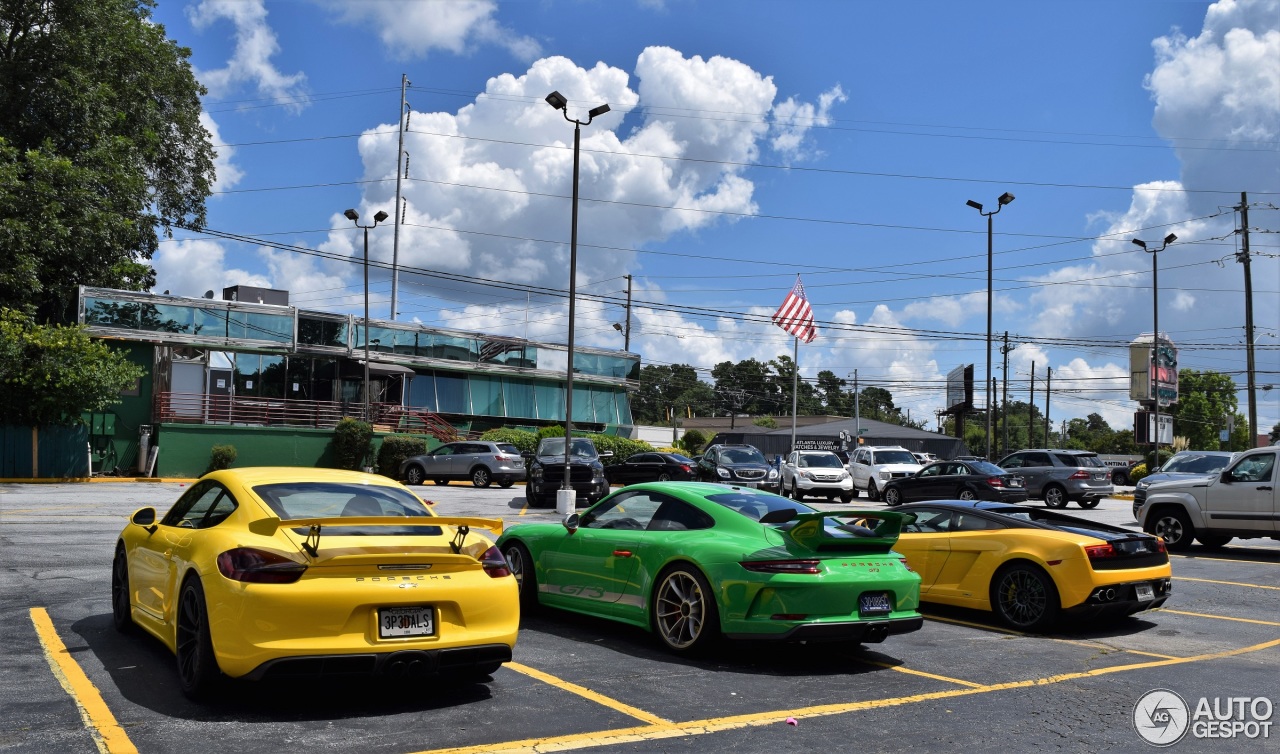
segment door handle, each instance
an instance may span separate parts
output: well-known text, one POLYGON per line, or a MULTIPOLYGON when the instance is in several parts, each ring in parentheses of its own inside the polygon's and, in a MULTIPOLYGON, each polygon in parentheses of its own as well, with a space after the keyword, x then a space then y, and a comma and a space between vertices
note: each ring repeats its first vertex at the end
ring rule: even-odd
POLYGON ((1274 489, 1270 486, 1261 486, 1257 488, 1260 491, 1271 491, 1274 489))
POLYGON ((628 550, 622 550, 614 550, 612 554, 616 557, 632 557, 633 553, 628 550))

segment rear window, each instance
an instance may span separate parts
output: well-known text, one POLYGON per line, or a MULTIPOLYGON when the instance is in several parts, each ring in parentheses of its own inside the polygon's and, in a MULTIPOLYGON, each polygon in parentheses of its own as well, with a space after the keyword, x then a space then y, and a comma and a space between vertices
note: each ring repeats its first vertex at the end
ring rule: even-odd
POLYGON ((758 522, 767 513, 777 510, 794 510, 800 513, 815 513, 815 509, 801 503, 776 495, 748 489, 731 489, 730 491, 710 495, 705 498, 758 522))
POLYGON ((976 474, 984 474, 997 475, 1005 473, 1004 469, 991 463, 983 461, 978 461, 974 462, 967 462, 976 474))
MULTIPOLYGON (((325 534, 342 535, 402 535, 433 536, 442 534, 441 528, 427 523, 433 515, 421 500, 407 491, 389 487, 344 483, 290 482, 255 486, 253 490, 280 519, 334 518, 334 523, 325 527, 325 534), (375 527, 339 526, 341 518, 385 516, 423 517, 423 525, 392 527, 381 526, 375 527)), ((294 529, 300 533, 306 534, 306 529, 294 529)))
POLYGON ((511 444, 499 443, 496 446, 499 451, 506 454, 520 455, 520 450, 515 446, 511 444))
POLYGON ((1054 454, 1057 459, 1065 466, 1083 467, 1087 468, 1100 467, 1104 466, 1098 456, 1094 455, 1070 454, 1054 454))

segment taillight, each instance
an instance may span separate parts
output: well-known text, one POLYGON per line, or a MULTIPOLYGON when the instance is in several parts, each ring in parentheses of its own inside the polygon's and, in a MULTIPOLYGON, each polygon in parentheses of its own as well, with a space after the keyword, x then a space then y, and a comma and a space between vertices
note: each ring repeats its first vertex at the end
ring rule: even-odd
POLYGON ((1084 548, 1087 556, 1091 560, 1101 560, 1115 558, 1119 556, 1119 552, 1110 544, 1101 544, 1103 545, 1087 546, 1084 548))
POLYGON ((248 583, 295 583, 306 570, 307 566, 275 553, 252 548, 236 548, 222 553, 217 557, 217 566, 220 573, 228 579, 248 583))
POLYGON ((511 575, 511 571, 508 563, 499 549, 495 545, 484 552, 480 558, 480 562, 485 572, 492 578, 499 578, 511 575))
POLYGON ((1082 469, 1075 472, 1068 478, 1072 479, 1076 479, 1087 480, 1091 478, 1091 474, 1087 471, 1082 469))
POLYGON ((1167 549, 1163 538, 1156 537, 1156 544, 1157 552, 1162 553, 1167 553, 1167 549))
POLYGON ((781 574, 785 573, 798 574, 817 574, 821 572, 819 567, 821 560, 785 560, 745 561, 740 563, 741 566, 750 571, 761 573, 781 574))
POLYGON ((1004 487, 1005 485, 1004 480, 1000 477, 992 477, 987 480, 988 484, 993 487, 1004 487))
POLYGON ((686 464, 681 464, 680 467, 683 471, 688 473, 692 471, 692 467, 690 465, 686 464))

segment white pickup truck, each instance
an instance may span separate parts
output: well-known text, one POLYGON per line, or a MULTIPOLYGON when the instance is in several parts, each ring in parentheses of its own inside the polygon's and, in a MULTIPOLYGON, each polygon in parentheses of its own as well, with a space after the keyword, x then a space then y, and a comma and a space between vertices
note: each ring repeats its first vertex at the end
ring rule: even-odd
POLYGON ((1163 537, 1169 550, 1186 550, 1194 539, 1207 547, 1222 547, 1234 538, 1270 538, 1280 540, 1280 499, 1277 495, 1277 458, 1280 448, 1275 446, 1251 450, 1241 454, 1222 472, 1209 476, 1155 483, 1148 488, 1146 499, 1139 505, 1135 503, 1135 517, 1144 531, 1163 537))

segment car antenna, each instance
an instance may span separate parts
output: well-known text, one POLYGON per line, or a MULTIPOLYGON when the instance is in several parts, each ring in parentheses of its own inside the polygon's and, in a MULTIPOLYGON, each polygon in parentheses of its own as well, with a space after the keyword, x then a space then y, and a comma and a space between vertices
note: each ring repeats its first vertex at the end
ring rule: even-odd
POLYGON ((457 529, 455 536, 450 543, 451 548, 455 554, 460 553, 464 542, 469 532, 469 526, 464 525, 460 525, 457 529))

